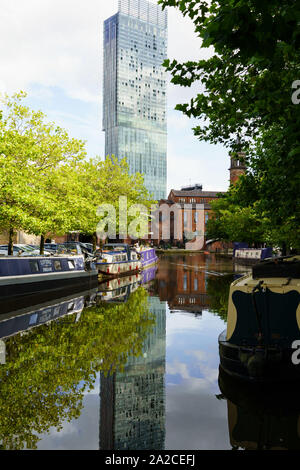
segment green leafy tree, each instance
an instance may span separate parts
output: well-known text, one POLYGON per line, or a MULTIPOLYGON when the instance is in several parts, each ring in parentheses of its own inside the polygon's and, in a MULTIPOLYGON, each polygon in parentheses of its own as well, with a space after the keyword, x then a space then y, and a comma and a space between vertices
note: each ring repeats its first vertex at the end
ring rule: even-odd
MULTIPOLYGON (((163 7, 172 6, 180 9, 184 16, 189 16, 194 24, 195 32, 201 41, 201 49, 211 47, 212 53, 211 58, 185 62, 181 64, 176 60, 164 62, 167 68, 173 76, 172 82, 181 86, 188 86, 200 80, 204 89, 189 103, 178 105, 177 109, 190 116, 203 119, 204 123, 195 128, 195 134, 202 139, 235 147, 237 135, 251 138, 261 135, 262 131, 275 124, 282 128, 291 148, 297 148, 299 140, 299 111, 292 101, 292 84, 299 75, 299 47, 300 39, 299 26, 300 8, 298 0, 262 0, 258 2, 251 0, 225 0, 221 2, 214 0, 158 0, 163 7)), ((244 146, 248 143, 246 139, 240 143, 244 146)))
MULTIPOLYGON (((79 227, 84 233, 95 236, 97 226, 101 220, 101 216, 97 215, 98 208, 103 204, 110 204, 114 209, 114 214, 110 214, 106 217, 113 222, 112 217, 116 215, 116 236, 123 230, 119 225, 120 216, 119 205, 119 197, 126 197, 126 207, 128 211, 135 204, 143 204, 147 210, 151 207, 152 201, 148 192, 145 187, 143 176, 138 173, 130 176, 128 164, 125 158, 120 160, 113 156, 102 161, 99 157, 84 162, 80 162, 74 169, 75 175, 73 181, 75 185, 73 189, 74 194, 78 194, 78 203, 77 207, 81 215, 79 227)), ((127 216, 127 229, 134 216, 127 216)))
POLYGON ((44 235, 48 232, 64 233, 72 227, 72 214, 66 191, 62 199, 62 187, 68 187, 66 177, 62 182, 61 167, 82 160, 86 156, 84 142, 69 137, 67 132, 54 124, 45 122, 45 115, 40 111, 33 111, 22 103, 27 93, 21 92, 10 97, 5 94, 1 99, 2 108, 0 126, 0 199, 2 203, 0 207, 0 226, 9 230, 10 237, 9 244, 9 251, 11 255, 13 235, 16 230, 21 230, 41 236, 41 252, 43 252, 44 235))
POLYGON ((227 276, 217 277, 209 276, 207 279, 207 288, 206 292, 209 297, 209 310, 216 314, 225 321, 227 320, 228 305, 230 286, 233 280, 233 275, 225 275, 227 276))

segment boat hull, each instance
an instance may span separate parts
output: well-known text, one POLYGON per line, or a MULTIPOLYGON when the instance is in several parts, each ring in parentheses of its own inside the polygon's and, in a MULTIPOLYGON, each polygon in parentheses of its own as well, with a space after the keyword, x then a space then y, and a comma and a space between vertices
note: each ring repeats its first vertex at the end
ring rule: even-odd
POLYGON ((221 369, 219 373, 218 384, 221 393, 218 397, 227 401, 227 408, 229 440, 233 450, 243 449, 248 450, 300 450, 299 420, 300 416, 300 402, 299 398, 300 382, 294 382, 288 386, 286 382, 274 384, 270 383, 262 384, 243 382, 227 374, 221 369))
POLYGON ((75 289, 79 287, 86 290, 91 289, 98 284, 98 273, 95 269, 91 271, 78 271, 37 275, 33 275, 14 277, 8 277, 0 280, 0 297, 1 299, 35 295, 45 292, 49 293, 51 291, 56 293, 63 292, 67 289, 75 289))
POLYGON ((138 260, 133 260, 131 261, 111 263, 99 263, 99 262, 96 264, 97 268, 99 274, 107 276, 116 276, 137 272, 141 269, 142 265, 140 261, 138 260))
POLYGON ((154 248, 150 248, 140 252, 140 256, 142 267, 142 269, 146 269, 154 265, 158 262, 158 258, 156 254, 156 252, 154 248))
POLYGON ((243 346, 230 343, 226 339, 226 329, 220 335, 218 340, 219 344, 220 368, 225 372, 231 376, 243 380, 260 383, 271 382, 280 382, 284 380, 300 380, 300 365, 293 364, 292 357, 295 350, 290 347, 274 347, 243 346))

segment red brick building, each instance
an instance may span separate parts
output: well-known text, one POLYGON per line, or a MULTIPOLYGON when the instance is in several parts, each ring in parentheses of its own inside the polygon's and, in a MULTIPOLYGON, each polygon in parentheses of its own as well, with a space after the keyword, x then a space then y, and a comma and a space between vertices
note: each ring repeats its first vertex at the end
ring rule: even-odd
POLYGON ((230 184, 234 186, 240 177, 240 176, 244 174, 246 170, 246 165, 244 160, 245 156, 245 153, 241 152, 238 153, 238 158, 231 157, 231 165, 229 169, 230 173, 230 184))

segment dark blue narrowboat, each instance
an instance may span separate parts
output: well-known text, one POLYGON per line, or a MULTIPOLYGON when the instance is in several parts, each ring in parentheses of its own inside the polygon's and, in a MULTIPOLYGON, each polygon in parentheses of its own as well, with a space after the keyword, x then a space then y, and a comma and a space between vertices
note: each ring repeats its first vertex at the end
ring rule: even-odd
POLYGON ((83 256, 61 255, 62 256, 45 257, 41 256, 37 257, 20 257, 10 256, 0 257, 0 299, 10 298, 14 298, 18 296, 26 296, 44 292, 55 291, 63 291, 67 288, 73 288, 80 286, 81 290, 86 289, 91 289, 97 285, 98 281, 98 274, 93 263, 85 261, 83 256))
POLYGON ((128 276, 124 276, 108 280, 99 284, 98 291, 98 297, 103 301, 110 302, 114 302, 125 303, 129 298, 130 294, 137 290, 141 283, 142 277, 140 273, 135 273, 128 276))
POLYGON ((294 360, 294 356, 300 343, 300 255, 267 260, 256 264, 252 268, 252 272, 235 280, 230 286, 227 321, 227 328, 219 335, 220 366, 225 372, 232 376, 254 382, 261 382, 300 379, 300 364, 294 360))
POLYGON ((94 288, 93 290, 81 291, 75 294, 58 299, 48 300, 37 305, 28 307, 21 298, 11 306, 10 312, 3 313, 1 308, 0 327, 0 364, 6 363, 6 355, 5 340, 8 338, 40 326, 44 324, 48 324, 59 319, 72 315, 76 315, 75 322, 79 321, 83 308, 95 304, 98 289, 94 288))
POLYGON ((59 302, 52 302, 54 303, 47 302, 43 305, 36 306, 25 313, 20 309, 16 310, 5 315, 1 316, 0 327, 0 337, 1 339, 9 337, 38 326, 52 321, 67 315, 73 314, 75 313, 80 314, 83 309, 85 304, 85 300, 84 296, 78 296, 59 302))
POLYGON ((157 266, 155 265, 153 265, 149 267, 142 270, 141 274, 142 276, 142 284, 146 284, 149 283, 155 279, 157 270, 157 266))

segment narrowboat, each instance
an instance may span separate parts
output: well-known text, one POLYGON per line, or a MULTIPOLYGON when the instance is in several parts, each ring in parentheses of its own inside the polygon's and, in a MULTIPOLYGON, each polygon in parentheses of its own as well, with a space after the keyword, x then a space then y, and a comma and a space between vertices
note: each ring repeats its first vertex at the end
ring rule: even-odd
POLYGON ((156 264, 158 260, 158 258, 156 254, 156 250, 153 248, 148 247, 150 248, 144 247, 146 248, 143 248, 139 251, 141 263, 142 263, 142 269, 146 269, 151 266, 156 264))
POLYGON ((99 274, 109 276, 118 276, 129 273, 133 272, 137 272, 141 269, 142 265, 138 254, 135 249, 127 244, 119 243, 110 243, 104 245, 102 249, 95 253, 96 259, 95 263, 99 274))
POLYGON ((251 272, 234 281, 230 287, 228 307, 227 328, 219 337, 220 367, 226 372, 234 376, 251 381, 263 381, 292 380, 300 378, 300 349, 298 361, 297 350, 300 346, 300 256, 265 260, 253 266, 251 272))
MULTIPOLYGON (((4 315, 1 315, 0 328, 0 338, 3 339, 31 329, 40 325, 51 322, 59 318, 76 313, 77 315, 76 319, 78 322, 79 316, 86 304, 85 299, 85 295, 90 294, 91 290, 84 293, 79 293, 75 296, 69 296, 62 299, 59 299, 42 303, 33 307, 22 308, 22 303, 14 310, 4 315)), ((97 292, 95 289, 95 297, 97 292)))
POLYGON ((91 289, 97 285, 98 281, 98 274, 93 262, 85 262, 84 256, 67 256, 63 256, 43 257, 45 256, 31 257, 18 257, 10 256, 0 257, 0 300, 9 299, 24 296, 30 296, 36 294, 53 292, 57 293, 62 292, 69 288, 73 289, 80 286, 80 289, 91 289))
POLYGON ((140 273, 136 273, 129 276, 125 276, 112 279, 110 279, 104 283, 100 283, 98 289, 98 296, 101 300, 111 302, 126 302, 131 294, 140 286, 142 277, 140 273))
POLYGON ((141 273, 142 279, 141 283, 144 285, 149 283, 155 279, 157 270, 157 266, 156 265, 152 265, 146 269, 143 269, 141 273))
POLYGON ((235 246, 233 254, 234 260, 234 261, 239 262, 243 264, 252 264, 257 263, 261 261, 263 261, 272 257, 272 249, 271 247, 263 248, 249 248, 245 247, 235 246))

